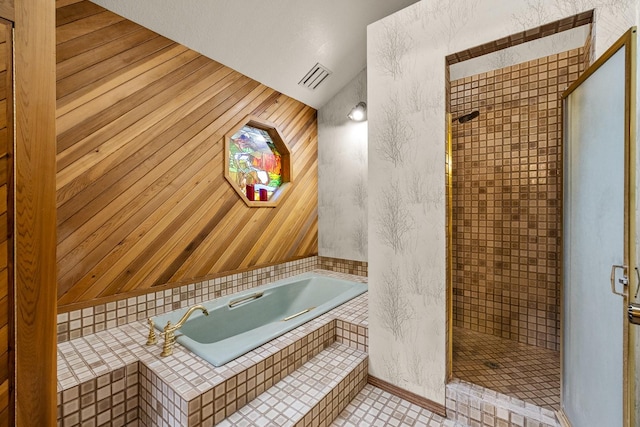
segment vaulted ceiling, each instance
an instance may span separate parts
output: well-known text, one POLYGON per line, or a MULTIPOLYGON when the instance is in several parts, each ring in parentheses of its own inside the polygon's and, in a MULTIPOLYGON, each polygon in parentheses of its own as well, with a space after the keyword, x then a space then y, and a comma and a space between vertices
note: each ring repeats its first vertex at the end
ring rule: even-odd
POLYGON ((185 45, 274 89, 316 108, 321 107, 366 66, 366 26, 417 1, 413 0, 240 0, 183 1, 167 0, 139 0, 128 2, 117 0, 93 0, 99 4, 166 37, 185 45), (297 85, 317 62, 333 72, 317 89, 313 90, 297 85))

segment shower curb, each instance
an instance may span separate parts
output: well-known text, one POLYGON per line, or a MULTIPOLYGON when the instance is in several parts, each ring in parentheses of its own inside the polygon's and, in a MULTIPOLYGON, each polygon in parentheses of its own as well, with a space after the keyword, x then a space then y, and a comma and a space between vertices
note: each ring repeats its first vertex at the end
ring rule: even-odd
POLYGON ((465 424, 485 427, 520 427, 524 426, 547 427, 562 427, 553 411, 535 405, 458 379, 454 379, 446 385, 446 405, 448 418, 465 424))

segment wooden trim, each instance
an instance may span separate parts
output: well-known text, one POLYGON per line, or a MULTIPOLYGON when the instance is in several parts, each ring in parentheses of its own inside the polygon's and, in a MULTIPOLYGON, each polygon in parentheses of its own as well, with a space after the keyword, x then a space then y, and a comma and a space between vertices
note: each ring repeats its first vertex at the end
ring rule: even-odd
MULTIPOLYGON (((446 335, 447 337, 446 362, 446 377, 449 381, 453 375, 453 230, 453 166, 452 161, 453 157, 452 142, 452 116, 450 112, 447 112, 446 117, 446 162, 445 166, 446 170, 446 191, 446 218, 447 222, 446 227, 446 305, 447 327, 446 335)), ((446 92, 450 97, 450 89, 446 92)))
MULTIPOLYGON (((14 178, 14 129, 13 125, 14 119, 14 104, 7 102, 7 139, 8 143, 6 152, 7 158, 7 193, 6 197, 7 207, 7 284, 8 290, 7 294, 8 308, 8 322, 7 326, 8 332, 8 367, 9 377, 7 394, 8 398, 7 419, 10 423, 15 422, 15 375, 16 369, 15 344, 15 329, 13 323, 15 316, 15 256, 14 249, 15 245, 14 238, 15 205, 14 178)), ((6 100, 14 100, 13 86, 14 80, 13 71, 13 23, 0 18, 0 24, 5 25, 10 36, 6 42, 8 49, 6 69, 6 79, 4 83, 7 89, 6 100)))
POLYGON ((443 417, 446 417, 446 410, 445 406, 406 390, 373 376, 369 375, 368 378, 368 383, 385 391, 408 401, 443 417))
POLYGON ((15 39, 15 200, 15 284, 16 426, 56 426, 56 274, 56 213, 55 209, 56 145, 55 117, 56 97, 55 61, 56 19, 55 1, 16 0, 15 39))

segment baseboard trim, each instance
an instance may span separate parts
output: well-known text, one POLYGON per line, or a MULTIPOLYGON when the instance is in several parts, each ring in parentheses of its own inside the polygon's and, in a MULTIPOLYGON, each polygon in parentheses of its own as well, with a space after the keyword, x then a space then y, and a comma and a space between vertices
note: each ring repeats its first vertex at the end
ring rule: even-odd
POLYGON ((368 383, 385 391, 408 401, 430 411, 443 417, 446 417, 446 408, 442 405, 392 384, 386 381, 380 379, 370 375, 368 377, 368 383))
POLYGON ((557 410, 559 411, 555 411, 556 418, 557 418, 559 422, 562 427, 572 427, 572 426, 569 420, 563 410, 557 410))

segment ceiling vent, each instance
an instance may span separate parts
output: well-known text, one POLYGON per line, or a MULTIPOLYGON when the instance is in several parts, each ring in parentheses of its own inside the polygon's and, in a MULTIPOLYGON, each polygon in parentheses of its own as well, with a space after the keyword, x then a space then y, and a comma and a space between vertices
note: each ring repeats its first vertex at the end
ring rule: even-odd
POLYGON ((302 78, 298 84, 309 89, 314 90, 329 76, 332 72, 322 65, 317 62, 306 75, 302 78))

